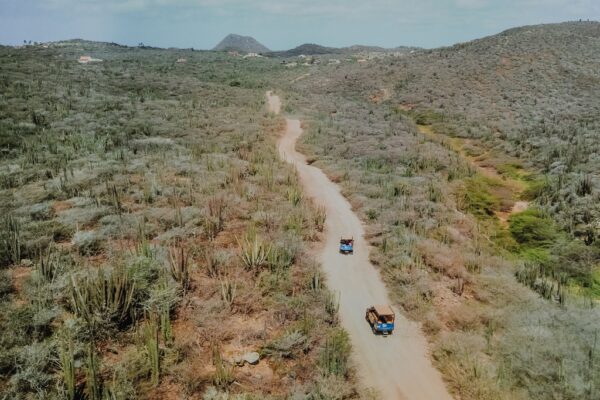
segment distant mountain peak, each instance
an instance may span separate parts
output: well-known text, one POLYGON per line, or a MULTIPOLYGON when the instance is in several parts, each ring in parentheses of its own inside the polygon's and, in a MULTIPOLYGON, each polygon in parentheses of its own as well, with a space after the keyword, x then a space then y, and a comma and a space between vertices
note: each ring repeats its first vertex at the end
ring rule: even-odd
POLYGON ((244 36, 235 34, 229 34, 212 50, 217 51, 235 51, 247 53, 266 53, 271 51, 265 46, 252 37, 248 36, 244 36))

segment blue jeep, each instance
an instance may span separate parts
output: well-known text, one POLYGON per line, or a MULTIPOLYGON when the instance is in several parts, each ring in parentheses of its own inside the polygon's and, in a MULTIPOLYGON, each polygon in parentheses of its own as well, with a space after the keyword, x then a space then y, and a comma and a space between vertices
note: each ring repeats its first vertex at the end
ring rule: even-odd
POLYGON ((342 238, 340 240, 340 246, 339 250, 341 254, 353 254, 353 245, 354 243, 353 238, 348 239, 342 238))
POLYGON ((366 319, 371 327, 374 334, 382 334, 386 336, 394 331, 395 314, 390 306, 384 305, 377 305, 372 307, 371 307, 366 310, 366 319))

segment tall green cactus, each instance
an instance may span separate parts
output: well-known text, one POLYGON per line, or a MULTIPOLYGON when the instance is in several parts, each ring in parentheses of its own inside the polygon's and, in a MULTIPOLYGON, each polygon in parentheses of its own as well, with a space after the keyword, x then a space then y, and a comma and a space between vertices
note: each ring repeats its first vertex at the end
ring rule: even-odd
POLYGON ((190 286, 190 272, 189 253, 184 248, 182 244, 177 248, 171 247, 169 250, 169 258, 170 272, 173 279, 179 283, 184 294, 187 292, 190 286))
POLYGON ((71 335, 69 334, 59 342, 59 359, 61 375, 65 389, 67 398, 71 400, 75 399, 76 390, 75 369, 74 344, 71 335))
POLYGON ((160 365, 159 328, 156 313, 151 313, 150 317, 143 326, 143 335, 144 345, 147 353, 148 359, 151 369, 151 381, 154 386, 158 386, 160 379, 160 365))
POLYGON ((344 376, 349 372, 348 363, 351 347, 348 335, 343 329, 336 329, 327 336, 324 347, 321 352, 320 365, 326 375, 333 375, 344 376))
POLYGON ((3 218, 3 225, 2 250, 5 253, 1 255, 8 263, 13 264, 20 262, 21 258, 21 225, 18 219, 10 215, 3 218))
POLYGON ((100 369, 93 341, 89 343, 85 367, 86 382, 85 389, 87 395, 87 399, 92 400, 99 400, 101 395, 101 385, 99 371, 100 369))

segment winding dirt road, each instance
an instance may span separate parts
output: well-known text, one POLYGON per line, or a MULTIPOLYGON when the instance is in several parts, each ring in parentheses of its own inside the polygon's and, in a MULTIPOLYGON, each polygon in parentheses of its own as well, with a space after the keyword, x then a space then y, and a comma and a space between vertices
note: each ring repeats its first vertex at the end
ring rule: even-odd
MULTIPOLYGON (((280 154, 283 159, 295 165, 306 194, 326 208, 327 218, 325 226, 326 237, 324 245, 318 256, 327 275, 329 288, 340 294, 340 313, 342 325, 350 335, 353 348, 353 362, 357 369, 361 386, 374 388, 384 400, 452 400, 438 372, 430 363, 426 341, 418 325, 407 319, 396 310, 396 329, 393 335, 386 338, 374 335, 365 320, 364 314, 367 307, 376 304, 391 304, 386 292, 386 288, 374 266, 368 260, 369 247, 364 238, 364 231, 361 221, 352 211, 350 204, 342 195, 338 186, 329 180, 321 170, 313 166, 307 165, 305 156, 295 151, 295 145, 302 132, 299 120, 287 119, 287 129, 278 144, 280 154), (338 253, 340 236, 353 236, 355 240, 355 254, 346 256, 338 253)), ((268 91, 267 95, 269 112, 279 113, 281 106, 280 98, 268 91)))

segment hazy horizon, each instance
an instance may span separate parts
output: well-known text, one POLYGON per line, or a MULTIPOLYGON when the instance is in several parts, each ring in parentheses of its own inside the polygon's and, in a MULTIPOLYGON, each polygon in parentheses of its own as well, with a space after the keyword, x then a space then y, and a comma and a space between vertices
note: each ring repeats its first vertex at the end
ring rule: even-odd
POLYGON ((333 0, 320 2, 312 0, 293 0, 283 3, 273 0, 84 0, 6 0, 0 7, 0 18, 3 28, 0 32, 0 43, 10 45, 22 44, 24 40, 42 42, 80 38, 87 40, 114 42, 126 45, 136 45, 141 42, 149 46, 206 49, 211 49, 228 34, 233 33, 254 38, 272 50, 282 50, 292 48, 303 43, 317 43, 324 46, 343 47, 357 44, 387 47, 414 46, 429 48, 449 45, 491 35, 516 26, 577 20, 600 20, 600 2, 589 0, 508 0, 499 4, 491 0, 374 0, 366 4, 355 0, 333 0))

